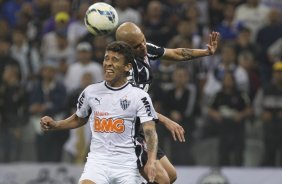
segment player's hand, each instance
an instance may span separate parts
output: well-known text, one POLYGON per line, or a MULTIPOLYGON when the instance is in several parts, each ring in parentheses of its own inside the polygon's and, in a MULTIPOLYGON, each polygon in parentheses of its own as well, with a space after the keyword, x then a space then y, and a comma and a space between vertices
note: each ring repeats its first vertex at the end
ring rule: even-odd
POLYGON ((185 135, 184 137, 185 131, 182 126, 181 126, 177 123, 171 120, 170 121, 170 122, 166 124, 166 128, 170 131, 173 137, 174 141, 178 141, 177 140, 181 142, 185 142, 185 135))
POLYGON ((211 55, 213 55, 217 49, 220 36, 220 33, 219 32, 215 32, 213 31, 209 36, 209 43, 207 44, 208 50, 211 55))
POLYGON ((144 167, 144 171, 146 174, 148 178, 150 183, 153 183, 155 181, 156 173, 156 162, 153 162, 147 161, 146 165, 144 167))
POLYGON ((56 124, 54 120, 50 117, 49 116, 46 116, 42 117, 40 122, 41 126, 41 129, 44 131, 55 130, 56 128, 56 124))

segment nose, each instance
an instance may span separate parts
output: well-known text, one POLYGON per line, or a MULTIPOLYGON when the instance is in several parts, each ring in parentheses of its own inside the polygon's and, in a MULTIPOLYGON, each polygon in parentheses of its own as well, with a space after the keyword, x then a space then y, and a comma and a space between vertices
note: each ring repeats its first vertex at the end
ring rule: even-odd
POLYGON ((111 66, 112 65, 112 61, 108 59, 109 60, 104 60, 104 62, 103 62, 105 66, 111 66))

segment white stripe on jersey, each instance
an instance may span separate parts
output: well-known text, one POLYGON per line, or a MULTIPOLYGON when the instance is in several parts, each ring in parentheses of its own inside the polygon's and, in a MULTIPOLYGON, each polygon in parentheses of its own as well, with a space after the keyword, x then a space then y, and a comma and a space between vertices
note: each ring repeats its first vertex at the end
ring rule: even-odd
POLYGON ((101 160, 106 160, 112 163, 123 163, 123 165, 136 168, 136 159, 134 142, 135 122, 136 117, 139 117, 142 123, 158 118, 152 104, 151 100, 148 94, 142 90, 127 83, 123 86, 119 88, 111 88, 104 82, 89 85, 81 94, 78 100, 77 109, 76 113, 79 117, 84 118, 90 115, 89 119, 92 136, 90 151, 88 158, 89 159, 93 158, 101 160))

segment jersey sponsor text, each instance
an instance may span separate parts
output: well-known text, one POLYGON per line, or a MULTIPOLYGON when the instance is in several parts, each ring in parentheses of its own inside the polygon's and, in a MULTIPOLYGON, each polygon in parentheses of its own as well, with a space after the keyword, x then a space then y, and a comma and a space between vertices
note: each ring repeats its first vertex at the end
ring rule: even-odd
POLYGON ((125 129, 124 120, 122 119, 103 118, 101 118, 95 117, 94 122, 94 130, 95 132, 106 133, 123 133, 125 129))

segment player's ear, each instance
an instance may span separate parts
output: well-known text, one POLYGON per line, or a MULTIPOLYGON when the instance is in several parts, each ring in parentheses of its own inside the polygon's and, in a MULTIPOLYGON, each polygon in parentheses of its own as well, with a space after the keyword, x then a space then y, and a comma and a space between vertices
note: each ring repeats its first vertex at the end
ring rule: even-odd
POLYGON ((125 65, 125 71, 128 72, 131 70, 132 66, 132 65, 133 64, 129 63, 125 65))

